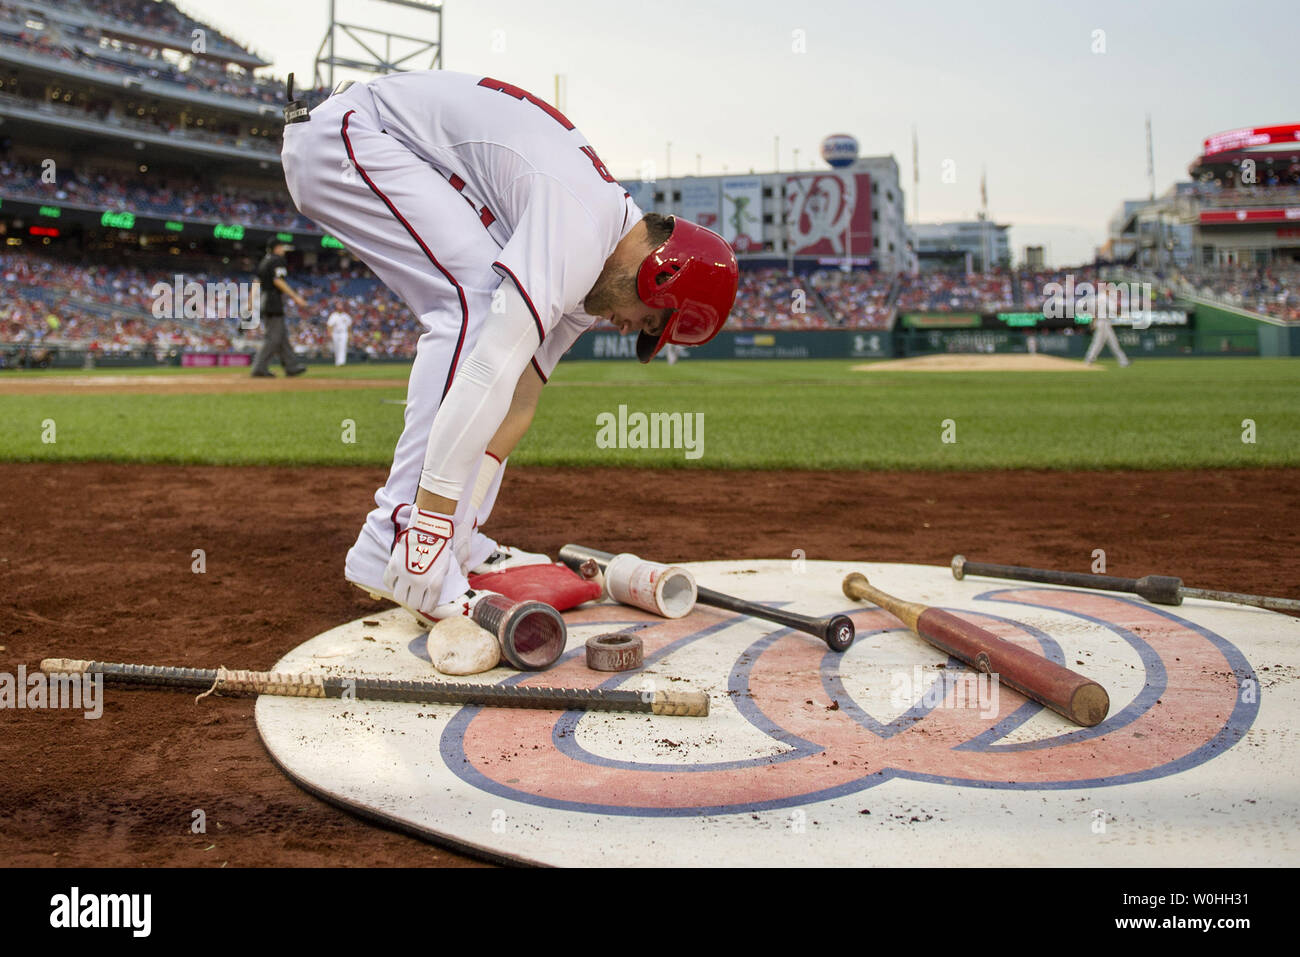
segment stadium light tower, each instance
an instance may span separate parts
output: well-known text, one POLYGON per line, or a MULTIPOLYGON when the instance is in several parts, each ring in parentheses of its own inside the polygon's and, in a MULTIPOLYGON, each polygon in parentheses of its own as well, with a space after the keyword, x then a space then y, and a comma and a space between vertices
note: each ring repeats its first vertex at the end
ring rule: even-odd
POLYGON ((442 4, 420 0, 375 0, 380 2, 409 8, 436 18, 436 39, 411 36, 367 26, 339 21, 336 16, 336 0, 329 0, 329 25, 316 56, 314 86, 335 87, 335 66, 376 74, 387 74, 412 68, 411 60, 431 52, 431 60, 427 69, 439 69, 442 65, 442 4), (348 54, 338 50, 343 45, 361 48, 348 54), (407 51, 398 56, 394 50, 394 41, 407 51), (348 45, 339 41, 352 41, 348 45), (379 52, 381 41, 383 52, 379 52))

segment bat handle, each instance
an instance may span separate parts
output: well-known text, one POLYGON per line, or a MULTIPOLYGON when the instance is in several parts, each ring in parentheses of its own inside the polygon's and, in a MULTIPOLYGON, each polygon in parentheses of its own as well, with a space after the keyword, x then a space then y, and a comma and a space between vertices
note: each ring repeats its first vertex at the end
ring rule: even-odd
POLYGON ((910 629, 915 630, 917 621, 926 606, 917 603, 904 601, 881 591, 870 584, 866 577, 860 573, 854 572, 846 576, 842 584, 843 593, 850 599, 869 601, 888 611, 900 620, 910 629))

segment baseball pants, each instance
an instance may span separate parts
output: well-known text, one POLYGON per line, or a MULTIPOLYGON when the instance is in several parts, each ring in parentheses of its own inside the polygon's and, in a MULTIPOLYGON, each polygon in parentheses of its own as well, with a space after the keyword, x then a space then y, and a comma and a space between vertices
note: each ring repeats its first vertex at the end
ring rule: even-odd
MULTIPOLYGON (((384 131, 369 90, 362 84, 355 84, 316 107, 307 122, 286 124, 281 157, 289 191, 298 209, 338 239, 411 309, 423 326, 409 380, 403 428, 394 451, 392 468, 344 564, 347 580, 382 591, 384 571, 398 533, 405 528, 417 492, 432 423, 460 363, 472 351, 489 318, 492 293, 502 280, 491 266, 500 250, 465 199, 437 172, 384 131)), ((459 530, 476 521, 468 513, 475 476, 470 475, 454 519, 459 530)), ((467 586, 461 576, 448 574, 439 602, 455 600, 467 586)), ((501 468, 476 517, 485 522, 499 490, 501 468)), ((472 568, 491 554, 491 540, 479 539, 467 565, 472 568)))
POLYGON ((1129 365, 1129 359, 1122 349, 1112 326, 1108 320, 1095 319, 1096 326, 1093 333, 1093 337, 1086 355, 1085 362, 1090 364, 1096 360, 1105 346, 1109 346, 1121 366, 1129 365))
POLYGON ((290 342, 285 315, 272 315, 262 317, 264 332, 264 339, 255 357, 252 372, 257 373, 269 373, 269 362, 274 358, 278 358, 286 371, 297 369, 300 364, 296 358, 290 342))

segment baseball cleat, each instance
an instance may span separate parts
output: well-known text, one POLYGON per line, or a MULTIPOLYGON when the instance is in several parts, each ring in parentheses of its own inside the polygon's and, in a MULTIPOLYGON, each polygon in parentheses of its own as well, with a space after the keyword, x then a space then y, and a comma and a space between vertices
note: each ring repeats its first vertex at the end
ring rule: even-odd
POLYGON ((521 566, 541 564, 551 564, 552 560, 546 554, 526 552, 509 546, 499 545, 486 559, 470 570, 470 574, 484 574, 521 566))

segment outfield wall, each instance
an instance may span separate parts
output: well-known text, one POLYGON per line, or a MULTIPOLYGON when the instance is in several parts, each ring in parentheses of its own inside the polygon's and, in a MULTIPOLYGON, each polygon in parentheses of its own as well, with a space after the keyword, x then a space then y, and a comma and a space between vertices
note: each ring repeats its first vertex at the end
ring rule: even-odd
MULTIPOLYGON (((693 358, 724 359, 760 358, 765 359, 796 358, 880 359, 949 353, 1028 353, 1031 334, 1020 330, 942 329, 897 329, 893 330, 850 330, 743 332, 723 332, 708 344, 688 350, 693 358)), ((1137 357, 1218 356, 1260 356, 1260 332, 1155 328, 1143 330, 1115 329, 1123 349, 1137 357)), ((591 332, 580 338, 565 359, 635 359, 635 336, 622 337, 613 332, 591 332)), ((1039 353, 1082 360, 1092 339, 1089 331, 1072 332, 1040 332, 1032 335, 1039 353)))
POLYGON ((1259 341, 1259 354, 1263 356, 1300 356, 1300 325, 1287 325, 1259 318, 1249 313, 1198 299, 1195 304, 1197 329, 1211 333, 1241 334, 1248 332, 1256 333, 1259 341))
MULTIPOLYGON (((1092 339, 1090 330, 1036 331, 1011 328, 898 328, 891 330, 778 330, 745 332, 725 331, 707 344, 689 349, 691 357, 706 359, 882 359, 941 354, 997 354, 1029 352, 1031 338, 1038 353, 1082 360, 1092 339)), ((1231 308, 1197 302, 1193 327, 1152 326, 1146 329, 1115 327, 1121 346, 1134 357, 1223 356, 1300 356, 1300 326, 1268 322, 1231 308)), ((609 329, 589 332, 580 338, 565 358, 589 360, 635 360, 635 336, 622 336, 609 329)), ((227 364, 207 355, 187 356, 181 353, 157 354, 153 348, 143 347, 130 352, 95 356, 94 367, 227 364)), ((87 367, 85 350, 55 347, 48 365, 63 368, 87 367)), ((0 363, 13 368, 19 352, 41 348, 30 344, 0 344, 0 363)), ((407 361, 370 359, 352 352, 348 362, 407 361)), ((309 363, 332 362, 332 356, 306 358, 309 363)))

